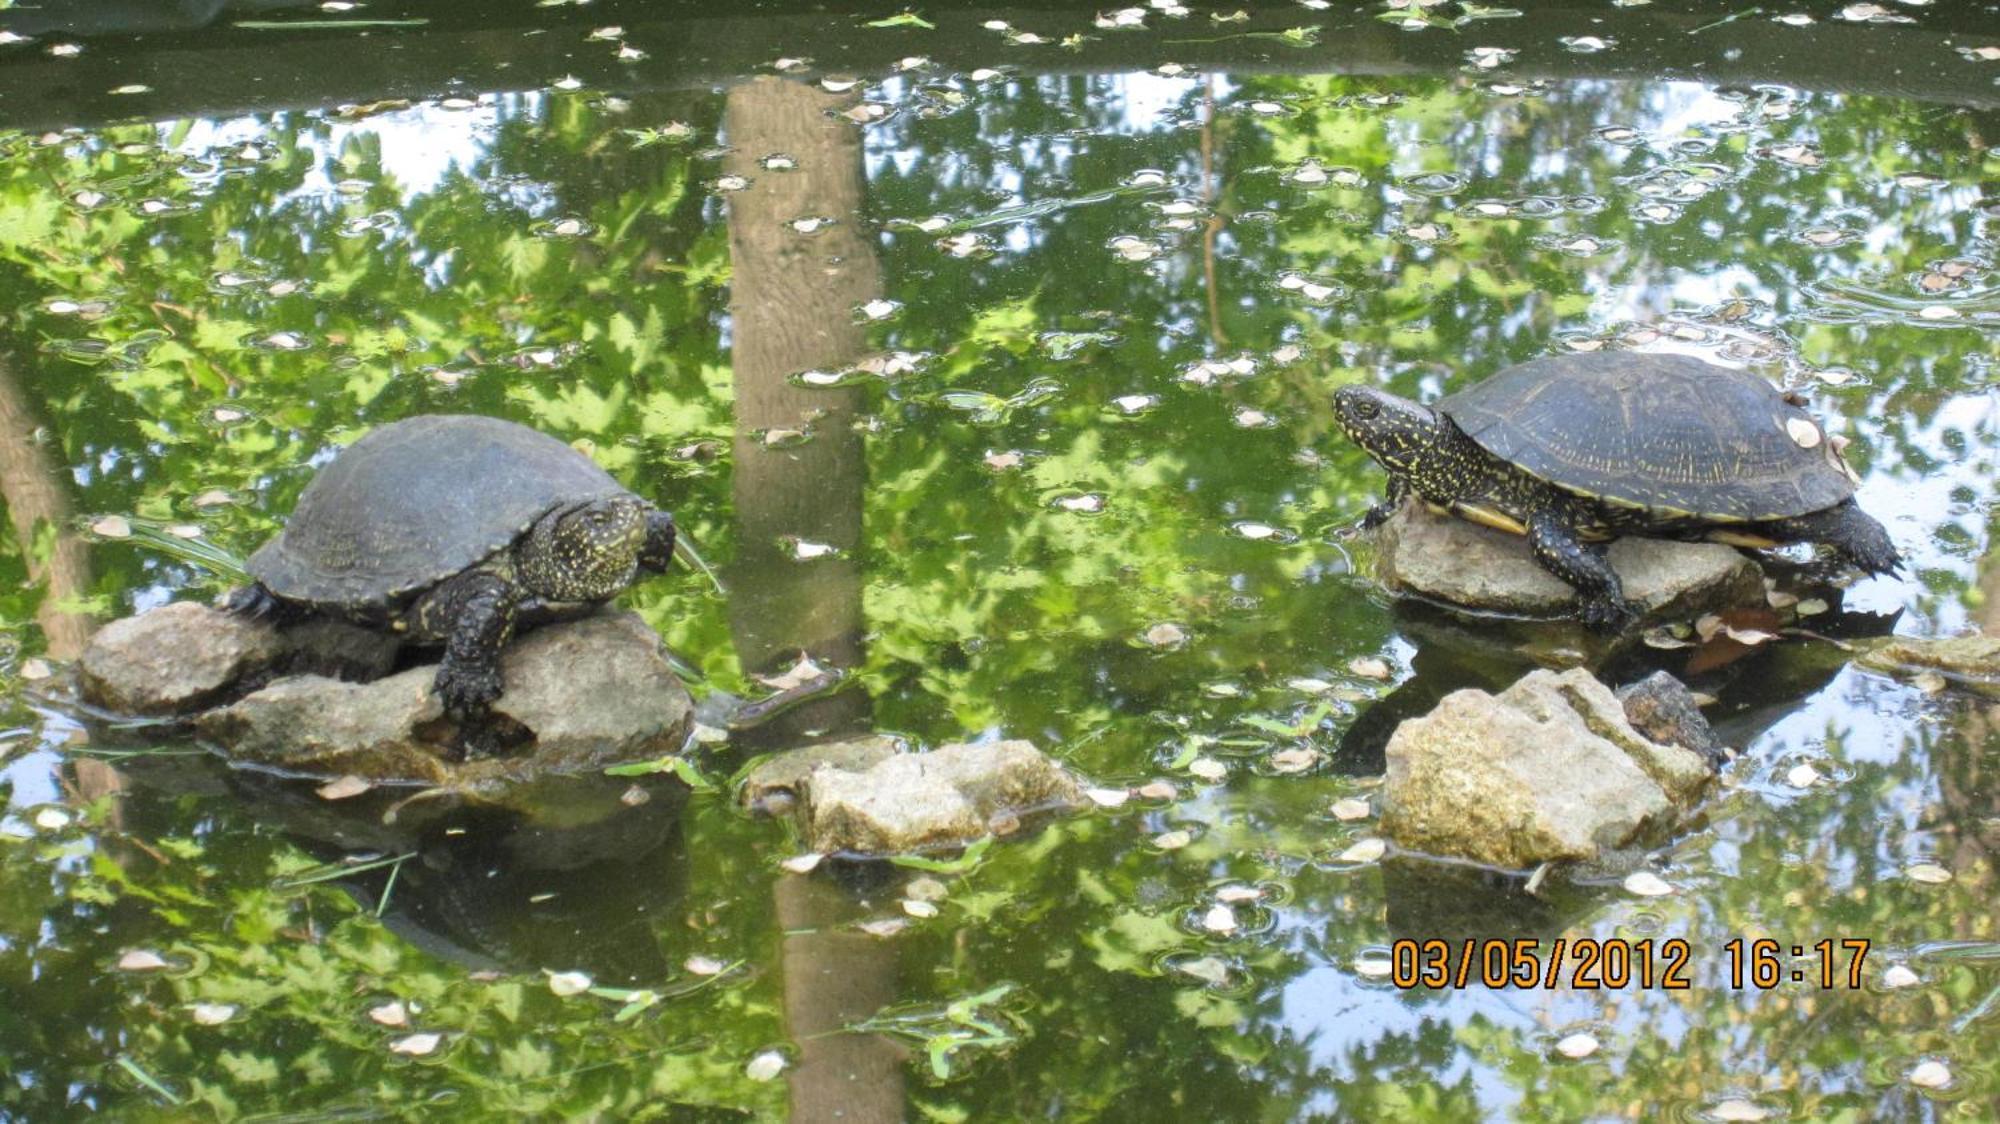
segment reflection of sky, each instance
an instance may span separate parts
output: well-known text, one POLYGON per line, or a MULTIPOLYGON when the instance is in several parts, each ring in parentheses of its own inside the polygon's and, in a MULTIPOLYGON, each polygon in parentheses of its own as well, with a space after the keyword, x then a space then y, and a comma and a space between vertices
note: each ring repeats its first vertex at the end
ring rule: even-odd
MULTIPOLYGON (((372 136, 379 139, 383 174, 400 189, 404 202, 437 188, 451 171, 469 173, 490 142, 499 117, 496 107, 489 101, 470 109, 450 110, 429 102, 351 122, 329 120, 324 139, 303 131, 294 134, 299 144, 311 153, 310 165, 298 188, 279 199, 334 196, 340 152, 357 137, 372 136)), ((263 117, 195 121, 177 151, 194 156, 216 148, 230 148, 271 137, 270 122, 263 117)), ((522 107, 527 113, 539 113, 539 94, 522 107)))

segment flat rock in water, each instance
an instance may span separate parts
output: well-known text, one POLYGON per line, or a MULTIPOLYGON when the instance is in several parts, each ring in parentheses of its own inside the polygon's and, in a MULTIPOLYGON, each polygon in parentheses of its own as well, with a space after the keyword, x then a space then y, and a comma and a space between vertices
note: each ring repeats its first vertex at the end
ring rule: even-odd
POLYGON ((84 700, 119 714, 152 717, 182 715, 225 700, 236 685, 273 667, 284 655, 285 646, 269 623, 234 616, 195 602, 177 602, 108 624, 95 634, 79 661, 79 686, 84 700))
MULTIPOLYGON (((992 833, 994 821, 1039 810, 1082 806, 1083 796, 1076 779, 1025 740, 953 744, 922 753, 881 753, 883 738, 837 744, 848 748, 829 760, 822 747, 808 747, 774 760, 753 774, 752 785, 767 795, 779 780, 794 794, 809 849, 825 853, 894 854, 968 843, 992 833), (810 763, 809 770, 794 767, 801 762, 810 763)), ((756 800, 755 793, 746 790, 745 800, 756 800)))
POLYGON ((359 776, 369 780, 467 784, 585 770, 672 753, 681 747, 692 723, 692 700, 668 663, 658 637, 634 614, 618 613, 540 627, 511 643, 501 660, 506 692, 493 706, 496 727, 507 733, 505 750, 494 756, 458 762, 453 746, 459 731, 445 718, 432 686, 436 666, 420 666, 371 683, 355 684, 313 675, 281 678, 229 706, 199 715, 195 729, 237 758, 304 773, 359 776))
POLYGON ((1874 670, 1905 676, 1929 671, 1943 677, 1945 681, 1993 697, 2000 697, 2000 637, 1971 634, 1946 638, 1899 637, 1863 656, 1860 661, 1862 665, 1874 670))
POLYGON ((1472 688, 1451 693, 1428 715, 1403 721, 1388 741, 1380 823, 1384 833, 1404 848, 1522 870, 1550 860, 1593 860, 1667 825, 1698 798, 1714 776, 1700 754, 1678 746, 1655 743, 1633 729, 1612 691, 1580 668, 1561 673, 1538 669, 1496 696, 1472 688))
MULTIPOLYGON (((1564 617, 1575 612, 1576 592, 1534 562, 1525 537, 1435 513, 1420 503, 1405 503, 1376 533, 1378 577, 1389 586, 1433 600, 1476 610, 1535 617, 1564 617)), ((1608 560, 1621 579, 1627 599, 1638 605, 1647 619, 1681 619, 1740 604, 1761 603, 1763 588, 1759 567, 1733 547, 1626 536, 1609 545, 1608 560)))

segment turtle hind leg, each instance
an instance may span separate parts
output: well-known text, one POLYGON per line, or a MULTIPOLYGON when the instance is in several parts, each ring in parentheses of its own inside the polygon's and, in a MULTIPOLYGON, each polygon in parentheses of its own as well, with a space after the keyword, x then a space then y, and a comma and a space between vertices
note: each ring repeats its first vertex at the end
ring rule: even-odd
POLYGON ((260 582, 254 582, 248 585, 233 588, 219 597, 214 605, 222 612, 245 619, 266 621, 281 628, 312 616, 311 610, 297 603, 278 597, 260 582))
POLYGON ((1542 510, 1530 515, 1527 526, 1531 550, 1536 563, 1578 591, 1580 616, 1587 627, 1598 632, 1615 632, 1630 622, 1636 614, 1624 597, 1620 580, 1600 549, 1584 544, 1553 512, 1542 510))
POLYGON ((1825 544, 1843 558, 1867 572, 1877 574, 1899 574, 1903 560, 1883 525, 1863 511, 1850 499, 1821 511, 1772 523, 1772 528, 1782 540, 1802 540, 1825 544))
POLYGON ((447 715, 462 724, 483 717, 503 690, 499 656, 513 635, 520 598, 518 587, 498 574, 477 570, 452 578, 424 596, 413 608, 415 633, 442 637, 446 649, 435 679, 435 688, 447 715))

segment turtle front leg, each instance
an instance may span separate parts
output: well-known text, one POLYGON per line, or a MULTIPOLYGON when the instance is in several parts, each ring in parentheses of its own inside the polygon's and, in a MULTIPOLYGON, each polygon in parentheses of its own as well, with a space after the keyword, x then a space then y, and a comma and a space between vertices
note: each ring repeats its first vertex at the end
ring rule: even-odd
POLYGON ((1409 492, 1409 486, 1406 478, 1392 473, 1383 500, 1370 508, 1359 521, 1362 530, 1371 530, 1385 523, 1395 512, 1409 492))
POLYGON ((1902 559, 1883 525, 1863 511, 1850 499, 1832 507, 1806 515, 1775 522, 1772 527, 1778 540, 1801 540, 1826 544, 1842 557, 1867 572, 1878 574, 1900 573, 1902 559))
POLYGON ((1553 513, 1545 510, 1532 514, 1528 521, 1528 536, 1533 556, 1539 565, 1578 591, 1581 618, 1587 627, 1598 632, 1615 632, 1629 622, 1636 614, 1624 598, 1620 580, 1600 549, 1584 543, 1553 513))
POLYGON ((503 691, 499 657, 513 633, 520 600, 518 589, 510 582, 492 573, 476 571, 452 579, 427 596, 417 610, 421 626, 436 622, 435 631, 445 638, 445 653, 435 679, 435 688, 448 716, 461 723, 482 716, 503 691))
POLYGON ((652 510, 646 514, 646 534, 638 556, 638 565, 640 570, 647 573, 665 573, 671 568, 677 536, 677 529, 671 513, 661 510, 652 510))

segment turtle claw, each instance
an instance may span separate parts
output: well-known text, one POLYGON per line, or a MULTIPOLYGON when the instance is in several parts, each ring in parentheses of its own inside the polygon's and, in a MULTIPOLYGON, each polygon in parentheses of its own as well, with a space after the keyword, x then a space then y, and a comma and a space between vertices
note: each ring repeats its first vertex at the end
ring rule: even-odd
POLYGON ((468 666, 448 661, 440 666, 435 681, 435 688, 447 716, 461 722, 484 714, 502 692, 502 678, 497 666, 468 666))

